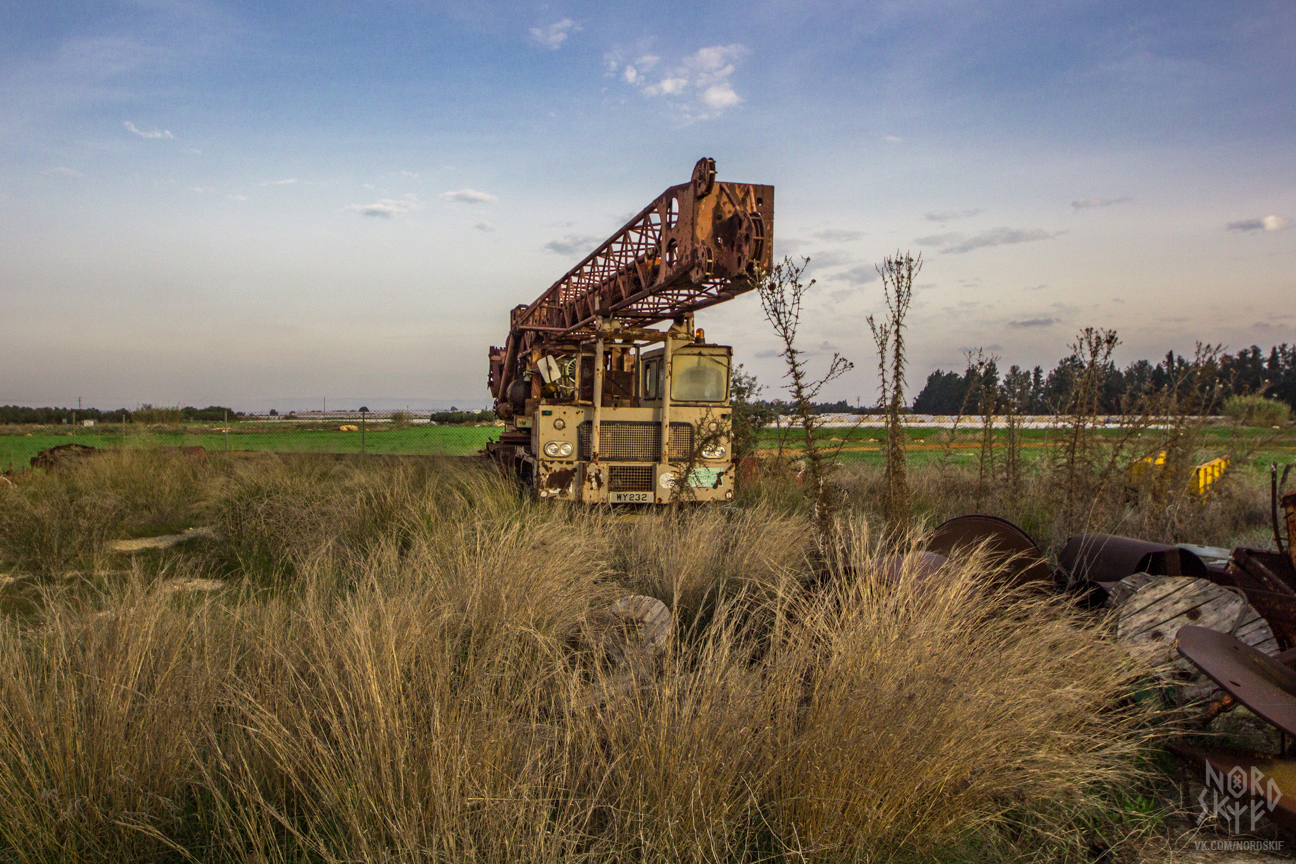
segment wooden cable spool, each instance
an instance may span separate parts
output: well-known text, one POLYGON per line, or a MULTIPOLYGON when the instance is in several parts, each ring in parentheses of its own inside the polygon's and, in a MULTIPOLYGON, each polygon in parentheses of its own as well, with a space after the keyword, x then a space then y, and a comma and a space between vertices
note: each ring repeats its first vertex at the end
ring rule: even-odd
POLYGON ((1149 663, 1162 679, 1177 686, 1179 702, 1187 702, 1207 698, 1218 689, 1212 681, 1179 655, 1175 648, 1175 636, 1181 626, 1194 625, 1229 634, 1267 655, 1276 654, 1279 646, 1269 625, 1239 592, 1201 578, 1168 576, 1147 578, 1147 574, 1136 574, 1121 583, 1131 582, 1120 593, 1134 589, 1118 608, 1116 638, 1132 655, 1149 663))

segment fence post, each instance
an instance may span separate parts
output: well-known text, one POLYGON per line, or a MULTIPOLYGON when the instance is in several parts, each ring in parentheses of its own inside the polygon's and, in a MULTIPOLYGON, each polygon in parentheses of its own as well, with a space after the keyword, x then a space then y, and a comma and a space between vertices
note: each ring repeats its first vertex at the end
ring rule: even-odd
POLYGON ((229 427, 228 410, 224 410, 224 449, 227 454, 229 450, 229 442, 228 438, 229 432, 229 427))
POLYGON ((362 411, 361 414, 361 455, 365 455, 366 450, 365 447, 366 415, 367 416, 366 412, 362 411))

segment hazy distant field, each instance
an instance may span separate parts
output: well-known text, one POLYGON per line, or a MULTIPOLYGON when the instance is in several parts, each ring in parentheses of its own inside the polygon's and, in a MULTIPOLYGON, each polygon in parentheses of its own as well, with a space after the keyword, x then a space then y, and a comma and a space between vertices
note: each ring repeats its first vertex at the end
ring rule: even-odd
MULTIPOLYGON (((284 424, 235 424, 225 436, 220 427, 204 426, 127 428, 124 440, 128 447, 201 446, 210 451, 233 451, 359 453, 361 449, 361 432, 340 432, 336 427, 308 427, 284 424)), ((436 455, 470 455, 482 449, 487 441, 498 436, 500 429, 492 426, 421 426, 393 428, 384 424, 376 424, 367 428, 364 435, 364 452, 378 454, 436 455)), ((31 457, 43 449, 74 442, 101 448, 118 448, 124 443, 120 426, 106 425, 66 431, 68 427, 0 427, 0 469, 27 467, 31 457)))

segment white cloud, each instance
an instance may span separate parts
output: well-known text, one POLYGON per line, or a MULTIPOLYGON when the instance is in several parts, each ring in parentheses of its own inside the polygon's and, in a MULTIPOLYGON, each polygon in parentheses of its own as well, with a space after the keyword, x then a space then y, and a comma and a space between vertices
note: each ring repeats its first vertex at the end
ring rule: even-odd
POLYGON ((406 171, 402 170, 401 175, 411 178, 415 178, 419 177, 419 173, 417 172, 406 171))
POLYGON ((956 219, 967 218, 981 214, 984 211, 980 209, 966 209, 968 210, 950 211, 932 211, 925 214, 923 218, 928 221, 943 223, 956 219))
POLYGON ((1009 326, 1017 328, 1023 328, 1046 327, 1060 322, 1059 319, 1052 317, 1038 317, 1034 318, 1021 320, 1013 320, 1008 322, 1009 326))
POLYGON ((999 227, 971 237, 957 233, 949 233, 918 238, 914 242, 925 246, 943 246, 942 253, 961 254, 981 248, 1051 239, 1058 235, 1039 229, 1012 229, 1005 227, 999 227))
POLYGON ((279 185, 289 185, 297 183, 297 178, 288 178, 275 181, 268 181, 258 184, 262 186, 279 185))
POLYGON ((408 194, 399 199, 381 199, 375 203, 360 205, 349 205, 346 209, 358 212, 365 216, 384 218, 390 218, 423 209, 423 205, 414 194, 408 194))
POLYGON ((86 176, 81 172, 72 168, 64 166, 58 166, 42 172, 48 175, 54 175, 79 178, 86 176))
POLYGON ((445 201, 453 203, 475 204, 484 203, 489 203, 497 201, 498 197, 487 192, 466 188, 442 193, 441 198, 445 201))
POLYGON ((130 121, 124 121, 124 126, 127 130, 140 137, 148 139, 171 139, 174 137, 170 131, 166 130, 160 130, 144 131, 139 129, 130 121))
POLYGON ((570 18, 565 18, 544 27, 534 27, 530 29, 531 40, 534 44, 554 50, 558 50, 567 39, 570 32, 577 32, 582 28, 570 18))
POLYGON ((880 278, 875 266, 869 265, 860 265, 847 270, 840 275, 840 279, 849 283, 849 284, 857 286, 878 280, 880 278))
POLYGON ((227 199, 237 201, 244 201, 248 200, 247 196, 234 194, 226 194, 227 199))
POLYGON ((903 143, 905 139, 903 137, 892 135, 883 135, 883 140, 889 143, 897 144, 899 143, 903 143))
POLYGON ((610 72, 621 68, 621 77, 649 98, 665 97, 672 107, 690 119, 707 119, 718 115, 744 101, 734 88, 731 79, 738 61, 748 53, 742 44, 706 46, 651 79, 648 73, 661 61, 657 55, 645 54, 622 67, 618 54, 607 55, 610 72))
POLYGON ((706 106, 716 111, 720 111, 740 103, 742 99, 733 90, 728 81, 708 87, 703 93, 701 99, 706 106))
POLYGON ((812 237, 828 242, 838 243, 851 242, 859 240, 866 236, 865 232, 853 230, 835 229, 824 229, 811 234, 812 237))
POLYGON ((1228 230, 1249 232, 1256 231, 1264 231, 1271 232, 1281 230, 1290 226, 1291 220, 1286 218, 1273 215, 1227 223, 1228 230))
POLYGON ((581 257, 592 251, 603 238, 590 235, 575 235, 569 234, 559 239, 551 241, 543 246, 547 250, 566 257, 581 257))
POLYGON ((915 243, 922 246, 943 246, 955 244, 965 239, 966 235, 955 233, 945 233, 941 234, 915 238, 915 243))
POLYGON ((497 230, 497 226, 493 223, 489 221, 482 221, 475 224, 474 229, 485 232, 492 232, 497 230))
POLYGON ((1072 207, 1077 210, 1090 208, 1111 206, 1117 204, 1131 202, 1132 198, 1128 196, 1124 196, 1114 199, 1095 197, 1080 199, 1072 202, 1072 207))

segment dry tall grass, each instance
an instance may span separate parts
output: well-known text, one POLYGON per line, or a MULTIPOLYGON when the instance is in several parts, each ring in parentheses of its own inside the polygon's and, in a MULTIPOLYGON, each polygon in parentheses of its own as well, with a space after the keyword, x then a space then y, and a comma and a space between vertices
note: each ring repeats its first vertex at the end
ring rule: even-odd
POLYGON ((384 465, 315 467, 291 461, 218 470, 212 508, 228 531, 222 545, 146 566, 103 593, 50 594, 40 622, 0 621, 0 859, 20 861, 162 859, 216 861, 677 861, 876 860, 964 851, 971 836, 981 853, 1064 857, 1086 839, 1078 825, 1109 822, 1110 796, 1127 784, 1150 734, 1143 714, 1124 699, 1138 670, 1106 641, 1094 622, 1050 599, 995 591, 993 574, 977 561, 923 579, 910 557, 895 575, 861 517, 841 523, 829 579, 811 580, 803 554, 809 527, 800 514, 710 510, 632 518, 521 504, 505 485, 475 472, 384 465), (620 669, 587 634, 611 599, 630 592, 653 593, 676 608, 676 628, 667 650, 652 669, 620 669), (228 573, 229 588, 201 599, 168 589, 169 580, 214 569, 228 573))
MULTIPOLYGON (((974 471, 932 465, 910 467, 914 516, 929 527, 956 516, 977 512, 1000 516, 1018 524, 1038 541, 1046 552, 1057 552, 1071 535, 1088 531, 1130 536, 1157 542, 1206 544, 1230 548, 1241 543, 1271 543, 1263 538, 1269 524, 1269 496, 1263 477, 1246 471, 1229 472, 1204 499, 1192 494, 1185 485, 1158 498, 1130 495, 1122 482, 1092 492, 1083 504, 1061 518, 1059 510, 1063 500, 1056 476, 1037 468, 1021 472, 1015 492, 1005 485, 982 488, 974 471)), ((884 479, 880 468, 849 466, 841 468, 834 478, 843 491, 850 509, 880 519, 884 479)))
POLYGON ((35 472, 21 476, 18 487, 6 494, 0 507, 0 551, 26 568, 51 571, 81 567, 95 569, 103 556, 106 541, 160 528, 188 526, 208 505, 215 475, 211 465, 177 456, 134 450, 104 451, 73 469, 53 473, 35 472))

